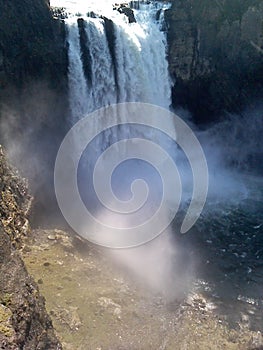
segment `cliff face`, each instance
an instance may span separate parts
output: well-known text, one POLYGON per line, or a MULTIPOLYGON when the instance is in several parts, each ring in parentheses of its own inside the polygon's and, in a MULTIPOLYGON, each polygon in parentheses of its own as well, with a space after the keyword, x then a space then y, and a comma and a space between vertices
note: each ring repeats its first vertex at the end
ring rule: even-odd
MULTIPOLYGON (((170 71, 175 83, 173 90, 173 106, 182 105, 188 108, 199 122, 212 120, 224 111, 233 112, 240 112, 244 106, 254 99, 262 97, 263 65, 263 5, 261 0, 218 0, 214 1, 204 0, 173 0, 171 9, 165 12, 168 25, 168 52, 170 71)), ((65 29, 61 21, 53 19, 50 12, 48 0, 0 0, 0 104, 15 105, 16 110, 23 110, 23 120, 28 120, 24 116, 31 113, 24 105, 25 95, 38 96, 43 100, 48 99, 49 103, 41 103, 40 109, 37 102, 29 107, 35 110, 41 110, 41 116, 33 117, 38 120, 45 116, 45 124, 52 128, 58 127, 67 112, 66 99, 67 91, 67 57, 65 41, 65 29)), ((30 123, 32 119, 29 115, 30 123)))
MULTIPOLYGON (((62 112, 66 110, 65 97, 66 93, 67 61, 64 40, 64 28, 62 23, 52 19, 47 0, 0 0, 0 142, 7 145, 10 153, 21 167, 37 175, 36 168, 41 172, 50 165, 51 151, 59 142, 56 136, 61 120, 65 117, 62 112), (35 169, 31 167, 36 159, 35 169)), ((14 350, 23 349, 54 350, 62 349, 55 335, 51 321, 45 309, 45 302, 40 293, 37 285, 29 275, 17 249, 22 247, 24 237, 29 234, 28 215, 31 199, 28 193, 27 184, 7 162, 0 145, 0 300, 0 348, 14 350)))
POLYGON ((240 112, 244 106, 262 96, 263 78, 263 3, 258 0, 219 0, 215 1, 201 0, 197 2, 193 0, 175 0, 172 5, 171 9, 166 12, 166 19, 168 23, 168 43, 170 71, 175 83, 173 89, 173 105, 182 105, 191 110, 197 122, 211 121, 224 111, 233 112, 240 112))
POLYGON ((16 350, 21 349, 29 350, 34 349, 43 350, 47 349, 58 350, 62 348, 54 333, 51 321, 45 310, 45 303, 44 299, 40 294, 37 285, 29 275, 19 254, 17 248, 22 246, 23 236, 27 235, 29 231, 28 221, 27 217, 31 199, 28 193, 27 184, 7 162, 0 145, 0 181, 1 185, 0 198, 0 349, 16 350))
POLYGON ((63 45, 63 26, 60 22, 53 19, 50 12, 48 1, 44 0, 14 0, 10 1, 0 0, 0 83, 1 89, 12 83, 17 87, 21 87, 26 83, 33 79, 44 79, 49 81, 52 86, 58 88, 61 79, 64 79, 63 75, 66 70, 66 57, 63 45))
POLYGON ((67 96, 67 51, 65 39, 65 27, 63 22, 53 18, 47 0, 0 0, 0 143, 6 147, 9 155, 23 173, 30 181, 34 193, 46 195, 47 191, 43 190, 43 186, 51 189, 53 181, 52 168, 54 164, 55 154, 64 135, 66 127, 65 122, 68 111, 67 96), (44 182, 49 181, 48 187, 44 182))
MULTIPOLYGON (((6 110, 11 107, 12 112, 16 112, 16 118, 22 119, 25 127, 27 127, 27 122, 34 122, 40 124, 50 125, 51 128, 55 125, 58 118, 66 109, 65 99, 67 91, 67 52, 65 42, 65 29, 62 22, 53 18, 50 11, 48 0, 12 0, 10 1, 0 0, 0 116, 1 120, 6 119, 7 115, 6 110), (43 116, 46 120, 43 122, 43 116)), ((0 135, 1 143, 5 142, 3 135, 0 135)))

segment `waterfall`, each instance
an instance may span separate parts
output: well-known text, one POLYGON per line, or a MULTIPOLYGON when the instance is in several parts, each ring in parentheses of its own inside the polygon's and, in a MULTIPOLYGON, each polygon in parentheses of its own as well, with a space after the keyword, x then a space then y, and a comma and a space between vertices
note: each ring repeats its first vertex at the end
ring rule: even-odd
POLYGON ((73 23, 68 31, 68 40, 69 46, 68 50, 69 64, 68 70, 69 92, 69 96, 70 108, 72 112, 72 118, 79 115, 82 115, 87 112, 88 107, 88 103, 87 98, 88 89, 85 78, 82 64, 80 51, 79 32, 77 25, 73 23))
POLYGON ((237 172, 234 167, 225 166, 226 161, 236 165, 261 163, 262 106, 258 115, 233 116, 227 121, 207 130, 194 130, 201 142, 202 148, 193 132, 186 127, 180 118, 175 118, 167 124, 169 119, 164 110, 169 114, 171 84, 166 57, 166 27, 164 11, 169 5, 155 1, 130 1, 137 23, 130 23, 126 15, 113 8, 111 0, 53 0, 59 6, 65 4, 69 15, 66 21, 69 65, 68 72, 70 115, 72 127, 60 147, 55 167, 55 189, 60 208, 69 225, 81 236, 97 244, 113 248, 129 248, 151 241, 163 232, 168 233, 153 245, 143 245, 140 250, 113 251, 119 262, 127 266, 155 290, 162 293, 178 293, 188 282, 191 268, 198 275, 196 268, 191 266, 197 256, 203 267, 196 283, 197 290, 203 291, 221 307, 226 300, 225 291, 228 291, 226 306, 235 316, 235 325, 240 322, 239 311, 243 318, 245 308, 250 317, 262 321, 261 309, 262 301, 262 247, 262 179, 237 172), (175 247, 174 241, 169 241, 169 233, 179 232, 180 228, 176 220, 170 225, 178 210, 186 223, 183 234, 200 218, 197 228, 198 234, 191 247, 189 241, 177 240, 186 243, 186 254, 180 255, 184 244, 175 247), (118 102, 142 102, 138 104, 122 104, 118 102), (200 217, 206 198, 208 203, 200 217), (186 267, 186 276, 180 272, 186 267), (209 165, 209 179, 207 165, 206 160, 209 165), (239 300, 243 303, 236 307, 239 300), (250 306, 244 307, 244 301, 250 306), (97 111, 102 107, 110 107, 97 111))
POLYGON ((163 27, 164 17, 160 15, 164 4, 157 2, 147 4, 142 2, 138 9, 133 9, 137 23, 129 23, 127 16, 106 6, 105 16, 103 11, 95 18, 88 17, 88 12, 83 16, 69 16, 67 23, 67 32, 69 67, 68 74, 71 121, 75 122, 86 114, 105 106, 120 102, 146 102, 161 106, 168 109, 171 103, 170 97, 171 85, 166 57, 166 32, 159 30, 163 27))

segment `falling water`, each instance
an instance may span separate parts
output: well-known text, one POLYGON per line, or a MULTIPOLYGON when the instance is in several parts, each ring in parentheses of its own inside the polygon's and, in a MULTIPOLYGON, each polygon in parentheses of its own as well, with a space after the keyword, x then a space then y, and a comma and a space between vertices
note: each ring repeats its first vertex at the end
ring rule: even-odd
POLYGON ((69 64, 69 72, 68 76, 69 82, 70 104, 72 119, 74 122, 85 114, 104 106, 119 102, 144 102, 153 103, 168 109, 170 105, 170 98, 171 84, 168 71, 168 64, 166 58, 166 33, 160 30, 165 17, 161 16, 158 22, 155 15, 162 10, 162 4, 158 3, 147 4, 141 5, 139 10, 134 10, 137 23, 129 23, 127 16, 121 14, 116 10, 105 9, 107 17, 102 17, 93 18, 82 16, 83 20, 76 16, 72 16, 67 19, 67 33, 69 64))

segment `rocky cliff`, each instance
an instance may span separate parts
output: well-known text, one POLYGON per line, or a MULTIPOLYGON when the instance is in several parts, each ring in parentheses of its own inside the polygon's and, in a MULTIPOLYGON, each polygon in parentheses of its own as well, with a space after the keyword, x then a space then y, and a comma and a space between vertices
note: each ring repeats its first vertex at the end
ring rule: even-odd
POLYGON ((172 3, 171 9, 166 12, 166 19, 168 23, 168 43, 170 72, 174 80, 173 95, 173 104, 186 106, 192 112, 197 122, 212 121, 224 112, 240 112, 244 106, 262 97, 263 77, 263 2, 258 0, 218 0, 214 1, 202 0, 197 1, 191 0, 177 0, 172 3))
MULTIPOLYGON (((61 121, 65 117, 63 113, 66 109, 65 97, 66 93, 67 63, 63 23, 52 19, 47 0, 16 0, 8 1, 0 0, 0 142, 7 146, 10 154, 23 169, 28 169, 26 174, 37 176, 37 170, 43 174, 43 169, 48 169, 52 158, 51 153, 55 145, 59 143, 57 135, 61 121)), ((51 321, 46 311, 44 298, 40 295, 38 287, 28 273, 18 251, 22 248, 25 236, 29 235, 28 214, 31 201, 27 184, 8 163, 0 146, 0 305, 0 348, 9 350, 28 349, 43 349, 59 350, 61 346, 55 335, 51 321)), ((39 177, 38 186, 40 192, 44 179, 39 177)))
POLYGON ((60 350, 61 346, 54 333, 51 321, 45 310, 45 303, 44 298, 40 295, 39 290, 34 280, 30 277, 17 249, 22 247, 24 237, 29 234, 29 229, 27 216, 31 201, 31 197, 28 193, 27 184, 7 162, 0 145, 0 179, 1 183, 0 200, 0 349, 16 350, 20 349, 29 350, 34 349, 43 350, 47 349, 54 350, 60 350))
POLYGON ((62 21, 53 18, 47 0, 0 0, 0 143, 6 146, 9 155, 26 177, 30 179, 31 189, 39 195, 47 195, 46 189, 52 187, 52 168, 54 163, 55 155, 65 131, 66 125, 65 121, 68 111, 67 100, 67 49, 65 39, 65 27, 62 21), (48 187, 45 181, 49 181, 48 187))
MULTIPOLYGON (((203 0, 172 0, 172 8, 165 13, 168 26, 168 54, 170 70, 174 82, 173 93, 173 106, 182 105, 192 112, 197 122, 212 121, 224 112, 240 112, 244 106, 262 97, 263 83, 263 5, 261 0, 217 0, 213 1, 203 0)), ((65 29, 62 21, 52 18, 48 0, 16 0, 8 1, 0 0, 0 103, 15 106, 25 121, 35 119, 41 127, 57 128, 67 112, 67 82, 67 53, 65 41, 65 29), (24 106, 25 96, 30 95, 30 106, 24 106), (33 108, 35 117, 31 117, 33 108)))

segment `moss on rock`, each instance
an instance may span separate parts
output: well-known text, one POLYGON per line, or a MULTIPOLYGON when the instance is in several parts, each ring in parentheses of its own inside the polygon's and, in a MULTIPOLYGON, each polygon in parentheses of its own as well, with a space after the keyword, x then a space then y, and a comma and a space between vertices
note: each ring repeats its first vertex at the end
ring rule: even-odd
POLYGON ((34 349, 39 350, 51 349, 49 350, 60 350, 61 346, 55 335, 51 321, 45 310, 45 300, 40 294, 37 285, 28 273, 17 249, 22 246, 23 238, 29 234, 27 216, 31 201, 27 186, 27 182, 21 178, 15 169, 8 164, 1 146, 0 147, 0 176, 1 180, 0 205, 0 349, 18 350, 19 349, 30 350, 34 349))

